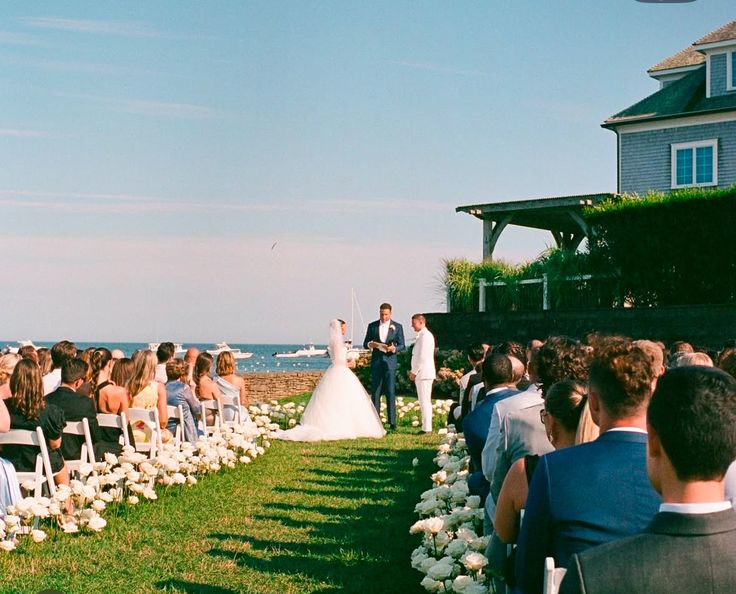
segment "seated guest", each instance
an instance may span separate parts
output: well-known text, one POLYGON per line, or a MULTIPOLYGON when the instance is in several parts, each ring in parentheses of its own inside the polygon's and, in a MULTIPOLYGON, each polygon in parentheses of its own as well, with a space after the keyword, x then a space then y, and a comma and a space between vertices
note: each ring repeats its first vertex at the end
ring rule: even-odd
POLYGON ((626 339, 614 337, 597 343, 589 369, 589 405, 594 422, 599 426, 601 434, 595 441, 542 455, 531 482, 518 542, 515 570, 517 592, 541 592, 545 557, 554 557, 556 566, 565 566, 572 555, 594 546, 637 533, 647 525, 656 512, 660 500, 646 477, 646 409, 651 395, 654 378, 651 362, 645 353, 626 339))
POLYGON ((51 370, 52 362, 50 349, 46 347, 41 347, 36 350, 38 357, 38 362, 42 376, 42 377, 48 374, 51 370))
POLYGON ((482 470, 481 454, 488 437, 494 408, 496 404, 520 392, 511 385, 513 373, 511 359, 506 355, 493 353, 485 358, 482 368, 485 397, 463 421, 463 430, 468 450, 471 460, 471 474, 468 478, 468 485, 471 494, 479 495, 484 501, 490 485, 483 475, 482 470))
MULTIPOLYGON (((495 505, 508 470, 514 462, 530 454, 542 455, 552 450, 543 425, 538 421, 543 408, 541 399, 536 402, 521 409, 508 411, 503 418, 499 429, 498 446, 494 456, 484 448, 483 463, 484 474, 491 484, 490 489, 491 497, 486 499, 486 516, 492 522, 495 511, 495 505)), ((547 389, 557 382, 570 379, 586 383, 588 378, 589 350, 577 340, 567 337, 557 336, 549 338, 533 356, 533 379, 539 388, 543 399, 547 389)), ((501 403, 503 407, 513 404, 513 397, 501 403)))
POLYGON ((157 363, 155 377, 156 381, 163 385, 166 384, 167 380, 166 366, 168 362, 174 359, 176 348, 172 342, 163 342, 159 344, 156 353, 157 363))
MULTIPOLYGON (((221 392, 217 385, 210 376, 211 367, 213 358, 209 353, 203 352, 197 356, 193 373, 193 380, 196 386, 195 393, 199 401, 216 400, 221 417, 222 419, 222 407, 220 401, 221 392)), ((215 421, 215 411, 208 409, 206 411, 206 420, 208 425, 212 425, 215 421)))
POLYGON ((666 369, 664 362, 664 351, 660 343, 648 340, 637 340, 632 343, 641 349, 650 359, 655 377, 655 379, 660 377, 665 373, 666 369))
POLYGON ((696 592, 736 592, 736 514, 724 497, 724 473, 736 454, 736 380, 722 371, 699 366, 673 369, 660 379, 647 413, 648 443, 646 466, 651 483, 663 498, 658 512, 641 534, 596 547, 572 556, 560 591, 569 594, 597 594, 618 592, 657 594, 688 594, 696 592))
POLYGON ((82 384, 76 391, 85 396, 91 398, 93 397, 94 388, 92 376, 93 371, 92 366, 92 356, 96 349, 95 347, 87 347, 78 357, 88 364, 87 373, 82 384))
MULTIPOLYGON (((566 380, 554 384, 547 392, 540 418, 550 442, 556 450, 591 441, 597 438, 599 433, 598 427, 593 423, 588 404, 587 389, 585 385, 574 380, 566 380)), ((512 465, 505 479, 499 495, 494 524, 495 534, 502 545, 501 559, 505 559, 506 545, 516 542, 519 529, 521 513, 525 506, 528 493, 528 487, 540 457, 532 454, 520 459, 512 465)), ((508 567, 504 565, 495 567, 500 571, 507 571, 508 567)), ((513 575, 508 574, 508 580, 513 587, 513 575)), ((498 558, 498 555, 490 554, 489 559, 498 558)))
MULTIPOLYGON (((198 436, 195 421, 201 414, 202 406, 193 394, 187 383, 188 366, 183 359, 175 359, 168 362, 166 366, 168 381, 165 387, 167 394, 167 402, 169 406, 182 406, 183 414, 183 439, 192 443, 196 442, 198 436)), ((170 418, 166 428, 173 434, 176 430, 178 419, 170 418)))
MULTIPOLYGON (((227 350, 218 355, 216 365, 216 375, 214 380, 222 395, 231 396, 231 397, 238 396, 241 404, 241 418, 248 418, 246 406, 248 401, 244 379, 235 373, 236 364, 233 354, 227 350)), ((223 417, 225 421, 233 421, 235 418, 235 413, 231 407, 223 411, 223 417)))
MULTIPOLYGON (((164 385, 155 380, 157 355, 149 350, 140 350, 135 353, 133 357, 134 370, 133 375, 128 385, 128 390, 131 396, 130 408, 140 408, 148 410, 158 409, 160 429, 164 430, 168 422, 167 396, 164 385)), ((141 421, 133 424, 135 443, 148 443, 151 439, 151 428, 141 421)), ((167 430, 162 432, 162 438, 165 442, 171 439, 171 434, 167 430)))
POLYGON ((507 341, 498 346, 494 352, 505 354, 510 357, 512 363, 513 375, 512 384, 518 389, 523 391, 529 386, 529 382, 527 374, 527 358, 524 348, 520 343, 513 341, 507 341))
POLYGON ((48 394, 58 388, 61 382, 61 368, 64 362, 70 358, 76 357, 77 353, 77 349, 73 342, 63 340, 53 345, 50 352, 52 362, 51 371, 47 374, 43 376, 44 394, 48 394))
MULTIPOLYGON (((131 359, 123 358, 116 360, 107 380, 104 370, 110 365, 105 365, 99 374, 96 399, 98 413, 116 414, 127 413, 130 405, 130 396, 127 387, 133 375, 134 365, 131 359)), ((120 429, 113 427, 100 427, 102 439, 108 442, 119 443, 122 434, 120 429)), ((127 431, 130 444, 135 445, 134 438, 130 424, 127 431)), ((103 360, 106 355, 102 354, 103 360)), ((108 349, 98 349, 104 351, 108 349)))
MULTIPOLYGON (((11 429, 24 429, 33 431, 40 426, 43 431, 47 444, 52 473, 56 484, 69 484, 68 470, 60 450, 62 443, 62 433, 65 422, 63 411, 52 404, 48 404, 44 397, 42 380, 39 367, 35 362, 29 359, 25 359, 18 362, 10 379, 11 398, 7 402, 11 429)), ((35 470, 37 455, 41 452, 37 446, 14 445, 8 444, 3 446, 3 456, 13 464, 18 472, 31 472, 35 470)))
POLYGON ((39 363, 38 355, 34 346, 32 345, 24 345, 19 348, 17 353, 20 358, 26 359, 30 359, 37 363, 39 363))
POLYGON ((673 363, 671 368, 691 366, 700 366, 713 367, 714 365, 710 356, 703 352, 695 352, 691 353, 685 353, 679 356, 673 363))
POLYGON ((113 349, 111 352, 112 358, 115 360, 119 360, 125 358, 125 353, 120 349, 113 349))
POLYGON ((694 353, 694 348, 690 343, 683 341, 676 341, 671 345, 669 353, 668 362, 668 367, 673 367, 677 359, 684 354, 689 353, 694 353))
POLYGON ((22 359, 19 355, 11 353, 0 356, 0 399, 7 400, 11 395, 9 381, 17 364, 22 359))

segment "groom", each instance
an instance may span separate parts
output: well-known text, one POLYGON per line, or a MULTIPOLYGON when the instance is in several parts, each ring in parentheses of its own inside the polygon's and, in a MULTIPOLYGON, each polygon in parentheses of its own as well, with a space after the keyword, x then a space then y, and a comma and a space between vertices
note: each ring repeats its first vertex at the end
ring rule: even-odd
POLYGON ((397 364, 396 353, 406 350, 402 325, 391 320, 392 308, 390 304, 384 302, 379 309, 379 320, 369 323, 363 345, 365 349, 372 349, 371 366, 372 400, 374 405, 380 416, 381 393, 385 393, 387 404, 389 425, 391 429, 396 429, 395 384, 397 364))

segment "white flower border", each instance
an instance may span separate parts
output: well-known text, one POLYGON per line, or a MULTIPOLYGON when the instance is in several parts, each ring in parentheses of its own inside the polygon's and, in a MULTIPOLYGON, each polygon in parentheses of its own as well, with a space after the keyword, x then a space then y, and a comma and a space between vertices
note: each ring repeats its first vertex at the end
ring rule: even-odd
MULTIPOLYGON (((484 511, 480 506, 480 497, 468 495, 467 479, 469 462, 464 439, 456 433, 453 425, 439 432, 444 436, 434 460, 439 470, 430 476, 435 486, 421 494, 421 501, 414 507, 420 519, 411 526, 409 534, 422 534, 422 543, 411 553, 411 566, 424 574, 421 584, 427 591, 464 594, 487 594, 493 587, 490 577, 483 569, 489 562, 484 554, 489 538, 482 535, 484 511)), ((419 462, 415 457, 412 465, 417 466, 419 462)))
MULTIPOLYGON (((294 417, 300 415, 305 408, 301 405, 273 401, 269 404, 260 404, 249 407, 252 420, 248 420, 239 425, 223 425, 211 435, 199 437, 196 443, 164 444, 161 453, 152 459, 127 445, 120 456, 105 454, 105 460, 94 464, 82 464, 79 471, 80 479, 70 481, 70 485, 59 485, 53 497, 26 497, 15 505, 9 506, 5 515, 0 518, 0 550, 12 552, 19 544, 44 542, 50 532, 73 534, 81 532, 101 532, 107 523, 102 514, 145 501, 156 500, 161 492, 156 486, 164 487, 163 493, 172 486, 194 486, 198 481, 198 477, 227 468, 233 469, 238 464, 248 464, 254 459, 266 453, 275 432, 283 421, 290 425, 294 417), (66 515, 65 506, 70 499, 75 512, 66 515)), ((27 492, 32 491, 35 485, 27 481, 20 486, 27 492)))

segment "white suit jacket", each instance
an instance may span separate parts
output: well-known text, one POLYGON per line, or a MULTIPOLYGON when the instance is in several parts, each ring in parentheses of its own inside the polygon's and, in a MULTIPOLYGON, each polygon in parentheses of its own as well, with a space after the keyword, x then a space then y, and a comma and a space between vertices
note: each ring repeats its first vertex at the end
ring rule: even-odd
POLYGON ((416 380, 430 380, 436 378, 436 374, 434 360, 435 338, 426 327, 418 332, 412 354, 411 365, 411 372, 416 374, 416 380))

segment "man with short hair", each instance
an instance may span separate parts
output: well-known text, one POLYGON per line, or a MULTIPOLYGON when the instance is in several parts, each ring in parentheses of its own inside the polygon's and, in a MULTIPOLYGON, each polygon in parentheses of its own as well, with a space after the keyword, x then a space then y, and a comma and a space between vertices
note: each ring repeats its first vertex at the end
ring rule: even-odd
POLYGON ((363 345, 367 349, 372 349, 371 358, 371 373, 372 401, 380 417, 381 394, 386 394, 387 412, 390 430, 396 430, 395 386, 397 363, 397 353, 406 350, 402 325, 391 320, 392 308, 389 303, 382 303, 379 308, 379 320, 372 322, 368 325, 363 345))
POLYGON ((462 432, 462 420, 470 411, 470 395, 474 386, 482 383, 481 365, 486 353, 486 348, 480 342, 467 347, 465 353, 471 369, 460 378, 460 385, 458 398, 458 402, 453 404, 448 415, 448 420, 447 424, 455 424, 457 432, 462 432))
POLYGON ((643 533, 597 547, 572 556, 560 592, 570 594, 612 594, 616 592, 659 594, 671 594, 701 592, 736 593, 736 513, 724 496, 724 476, 730 463, 736 456, 736 380, 721 370, 698 366, 670 370, 660 379, 647 412, 648 444, 646 466, 650 482, 663 498, 659 510, 643 533))
POLYGON ((427 329, 425 316, 421 314, 414 314, 411 321, 413 330, 418 333, 412 350, 411 367, 408 378, 415 383, 421 414, 421 433, 432 433, 432 403, 431 399, 432 385, 436 375, 434 358, 435 346, 435 339, 431 332, 427 329))
POLYGON ((52 369, 47 375, 43 376, 44 394, 47 395, 58 388, 61 383, 61 368, 66 360, 76 357, 77 351, 75 344, 67 340, 62 340, 52 346, 50 353, 52 362, 52 369))
MULTIPOLYGON (((101 440, 101 434, 93 401, 89 398, 77 392, 78 388, 84 383, 86 374, 88 370, 88 364, 80 358, 68 358, 63 364, 61 371, 61 384, 57 389, 46 396, 46 402, 55 405, 63 411, 66 422, 76 422, 87 418, 95 451, 95 458, 99 459, 107 451, 119 450, 120 448, 101 440)), ((85 442, 84 437, 75 435, 64 435, 60 450, 65 459, 75 460, 80 458, 82 446, 85 442)))
POLYGON ((166 384, 167 380, 166 368, 166 364, 170 361, 174 359, 176 348, 172 342, 161 342, 158 347, 156 354, 158 363, 156 364, 155 380, 162 384, 166 384))
POLYGON ((487 439, 491 424, 492 415, 496 405, 519 392, 512 384, 513 370, 511 360, 506 354, 494 353, 486 357, 483 363, 482 370, 484 381, 485 398, 465 418, 463 422, 463 430, 468 450, 471 460, 471 474, 468 478, 468 484, 471 494, 480 495, 484 501, 490 486, 482 472, 481 454, 487 439))
POLYGON ((28 359, 32 360, 38 364, 39 360, 37 352, 33 345, 23 345, 18 350, 18 355, 24 359, 28 359))
POLYGON ((659 497, 650 485, 646 473, 646 414, 654 380, 651 362, 645 353, 626 339, 615 337, 597 344, 589 369, 589 389, 588 400, 592 417, 600 429, 600 436, 594 441, 552 452, 541 457, 530 484, 523 522, 517 543, 515 566, 516 583, 515 592, 536 593, 542 590, 545 557, 554 557, 556 566, 565 566, 572 555, 597 545, 635 534, 644 529, 657 511, 659 497))

